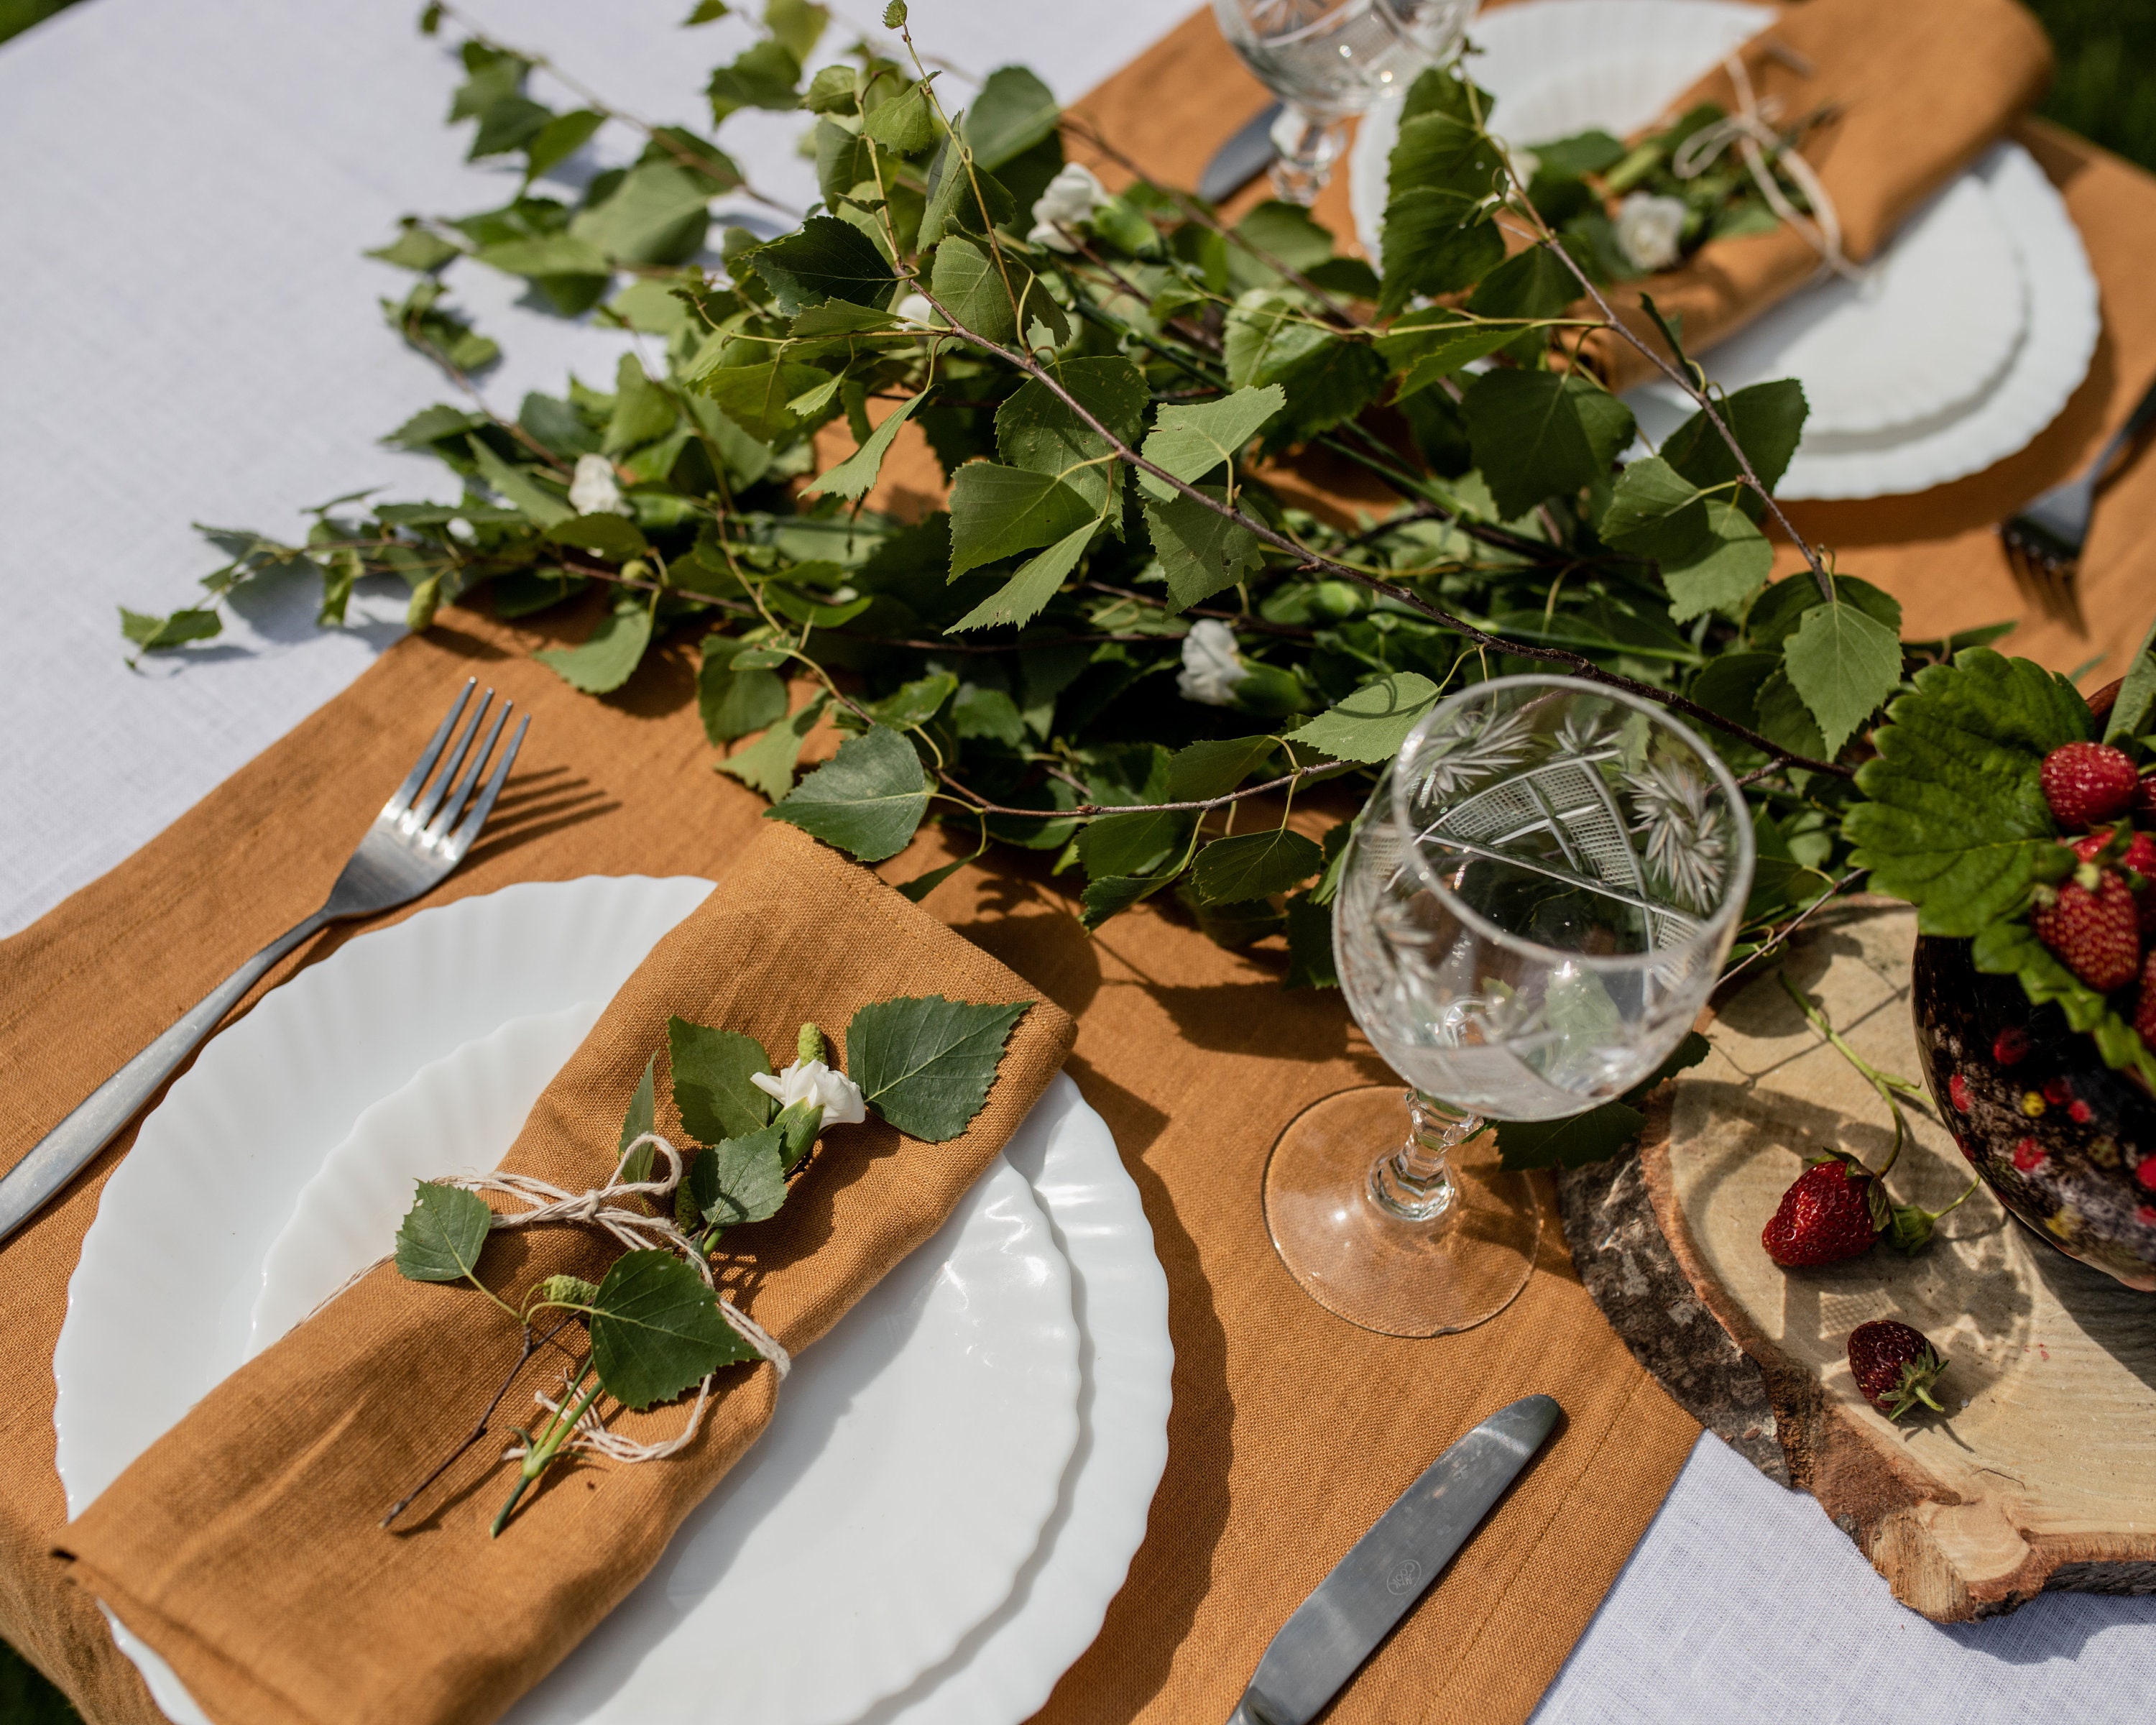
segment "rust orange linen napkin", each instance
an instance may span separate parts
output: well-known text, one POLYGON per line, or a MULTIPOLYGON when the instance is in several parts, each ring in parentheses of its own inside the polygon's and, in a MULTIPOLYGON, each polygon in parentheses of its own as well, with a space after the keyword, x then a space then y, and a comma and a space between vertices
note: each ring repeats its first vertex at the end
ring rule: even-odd
MULTIPOLYGON (((572 1648, 644 1577, 683 1519, 757 1436, 783 1391, 768 1364, 724 1369, 697 1439, 675 1457, 629 1467, 603 1463, 552 1469, 499 1540, 487 1528, 514 1471, 490 1434, 388 1532, 378 1519, 467 1433, 519 1348, 516 1323, 470 1286, 413 1284, 384 1264, 211 1393, 65 1531, 75 1577, 163 1656, 219 1725, 478 1725, 495 1717, 572 1648)), ((1004 1004, 1038 999, 1038 991, 870 875, 789 828, 766 822, 703 906, 658 944, 536 1104, 503 1167, 583 1191, 611 1174, 624 1107, 671 1014, 752 1034, 774 1051, 789 1049, 803 1019, 839 1035, 856 1007, 894 996, 931 994, 1004 1004)), ((935 1232, 1030 1108, 1070 1050, 1075 1027, 1058 1008, 1042 1001, 1014 1029, 986 1106, 962 1137, 937 1145, 907 1138, 880 1120, 833 1132, 780 1216, 746 1233, 725 1282, 733 1300, 797 1353, 823 1334, 889 1269, 935 1232)), ((512 1301, 538 1276, 565 1271, 596 1279, 619 1250, 594 1230, 563 1225, 495 1235, 480 1272, 512 1301)), ((535 1359, 495 1423, 504 1432, 560 1373, 535 1359)), ((680 1430, 683 1407, 611 1420, 612 1429, 649 1440, 680 1430)), ((444 1172, 469 1159, 444 1142, 444 1172)))
MULTIPOLYGON (((2013 0, 1804 0, 1743 48, 1739 55, 1761 106, 1772 105, 1778 130, 1824 108, 1832 114, 1800 146, 1834 203, 1846 258, 1858 264, 1875 256, 1919 205, 1964 169, 2043 94, 2051 77, 2051 50, 2040 25, 2013 0)), ((1649 292, 1666 315, 1682 314, 1681 338, 1695 356, 1820 276, 1821 257, 1804 236, 1784 223, 1768 233, 1710 242, 1684 264, 1612 294, 1612 303, 1640 337, 1664 351, 1637 300, 1649 292)), ((1605 334, 1589 350, 1613 388, 1626 388, 1650 373, 1650 362, 1628 343, 1605 334)), ((1707 100, 1736 112, 1737 97, 1727 70, 1718 69, 1670 106, 1674 115, 1707 100)))

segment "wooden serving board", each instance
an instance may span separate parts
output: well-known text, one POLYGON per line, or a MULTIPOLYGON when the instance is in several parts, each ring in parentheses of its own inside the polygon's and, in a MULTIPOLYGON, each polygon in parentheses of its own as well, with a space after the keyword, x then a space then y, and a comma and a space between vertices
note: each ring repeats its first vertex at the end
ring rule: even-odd
MULTIPOLYGON (((1770 970, 1725 1001, 1711 1030, 1713 1054, 1656 1100, 1639 1159, 1569 1173, 1561 1183, 1568 1236, 1589 1286, 1639 1356, 1697 1416, 1775 1477, 1809 1491, 1856 1542, 1904 1603, 1937 1621, 1962 1620, 2010 1609, 2043 1589, 2156 1593, 2156 1300, 2072 1261, 2027 1231, 1982 1189, 1943 1222, 1932 1247, 1912 1260, 1881 1245, 1861 1259, 1784 1272, 1764 1255, 1759 1232, 1807 1156, 1838 1146, 1878 1167, 1892 1143, 1891 1117, 1875 1091, 1804 1019, 1770 970), (1948 1412, 1889 1423, 1857 1395, 1845 1360, 1849 1331, 1874 1317, 1913 1323, 1951 1357, 1938 1393, 1948 1412)), ((1875 899, 1825 914, 1792 945, 1787 969, 1852 1046, 1882 1070, 1918 1076, 1908 996, 1915 916, 1905 906, 1875 899)), ((1906 1107, 1912 1137, 1888 1182, 1897 1199, 1941 1209, 1971 1178, 1951 1137, 1922 1102, 1906 1107)))

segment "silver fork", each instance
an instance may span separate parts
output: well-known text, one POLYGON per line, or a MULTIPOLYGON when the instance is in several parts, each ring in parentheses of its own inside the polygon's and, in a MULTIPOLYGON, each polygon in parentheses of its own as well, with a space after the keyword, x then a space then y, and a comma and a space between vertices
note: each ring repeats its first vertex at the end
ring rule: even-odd
POLYGON ((2121 450, 2156 418, 2156 384, 2152 384, 2125 424, 2079 475, 2059 485, 2000 524, 1999 532, 2015 572, 2052 616, 2071 618, 2077 609, 2073 586, 2090 527, 2096 494, 2121 450))
POLYGON ((523 716, 475 800, 471 794, 511 708, 505 701, 475 752, 471 747, 494 697, 489 689, 444 759, 441 758, 475 685, 469 680, 413 768, 361 840, 321 909, 257 952, 197 1005, 96 1090, 0 1180, 0 1240, 4 1240, 37 1212, 115 1137, 250 988, 280 959, 328 924, 396 907, 419 896, 448 875, 461 861, 491 812, 530 722, 523 716), (439 761, 442 770, 429 790, 426 785, 439 761))

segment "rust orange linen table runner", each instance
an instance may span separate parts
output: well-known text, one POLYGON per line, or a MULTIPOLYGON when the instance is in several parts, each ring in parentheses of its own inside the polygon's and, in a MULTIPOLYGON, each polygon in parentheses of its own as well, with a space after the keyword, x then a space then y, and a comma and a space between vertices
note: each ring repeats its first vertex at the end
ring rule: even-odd
MULTIPOLYGON (((1281 991, 1276 957, 1227 953, 1164 915, 1142 908, 1086 938, 1060 891, 1020 865, 963 869, 926 906, 1077 1019, 1072 1076, 1107 1120, 1142 1193, 1168 1283, 1176 1365, 1168 1461, 1144 1542, 1100 1635, 1040 1715, 1048 1725, 1223 1718, 1277 1624, 1420 1466, 1489 1409, 1534 1389, 1558 1394, 1568 1415, 1561 1435, 1333 1711, 1341 1723, 1522 1721, 1594 1613, 1682 1463, 1697 1430, 1628 1357, 1578 1286, 1553 1225, 1529 1290, 1500 1321, 1438 1342, 1394 1341, 1348 1328, 1306 1300, 1278 1266, 1265 1236, 1258 1180, 1272 1137, 1299 1107, 1335 1088, 1386 1076, 1335 996, 1281 991)), ((247 954, 313 907, 457 679, 476 671, 535 712, 524 762, 481 846, 429 902, 588 872, 724 874, 759 826, 757 799, 714 773, 694 712, 692 660, 676 647, 625 695, 594 702, 522 656, 534 636, 453 609, 429 636, 408 641, 123 865, 0 947, 0 1060, 11 1102, 0 1122, 0 1166, 11 1166, 82 1097, 247 954)), ((2066 197, 2103 287, 2106 331, 2087 382, 2031 447, 1984 474, 1917 497, 1802 508, 1799 523, 1904 603, 1911 634, 1938 634, 2024 614, 1990 523, 2084 461, 2156 372, 2156 180, 2046 126, 2018 130, 2066 197)), ((129 1134, 0 1252, 0 1318, 22 1363, 20 1389, 0 1410, 0 1632, 64 1686, 95 1725, 146 1724, 158 1716, 93 1604, 52 1555, 66 1517, 53 1461, 51 1358, 82 1238, 129 1134)), ((1087 100, 1086 109, 1154 171, 1184 183, 1263 98, 1201 13, 1087 100)), ((2004 645, 2096 683, 2118 675, 2156 601, 2156 460, 2143 459, 2105 495, 2082 577, 2082 614, 2026 622, 2004 645)), ((882 871, 907 879, 939 854, 932 834, 882 871)), ((347 934, 328 934, 298 963, 318 957, 347 934)), ((1322 208, 1344 218, 1343 187, 1322 208)))

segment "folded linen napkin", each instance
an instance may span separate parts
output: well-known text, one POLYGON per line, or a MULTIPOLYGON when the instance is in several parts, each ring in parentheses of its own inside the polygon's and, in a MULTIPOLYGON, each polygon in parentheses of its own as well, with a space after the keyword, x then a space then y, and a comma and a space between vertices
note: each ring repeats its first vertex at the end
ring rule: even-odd
MULTIPOLYGON (((508 1426, 528 1420, 533 1389, 559 1390, 560 1361, 528 1366, 483 1440, 388 1532, 378 1519, 467 1433, 518 1350, 517 1326, 469 1286, 416 1284, 382 1265, 212 1392, 66 1529, 73 1575, 163 1656, 218 1725, 479 1725, 497 1716, 587 1635, 650 1568, 681 1521, 756 1439, 780 1394, 769 1364, 723 1368, 696 1440, 675 1456, 629 1467, 600 1462, 550 1469, 498 1540, 487 1526, 516 1470, 499 1460, 508 1426)), ((803 1019, 840 1034, 858 1006, 902 994, 1011 1004, 1037 997, 1018 977, 866 873, 788 827, 769 824, 743 851, 706 902, 656 946, 537 1101, 502 1167, 579 1191, 607 1183, 627 1103, 671 1015, 752 1034, 782 1058, 803 1019)), ((923 1143, 875 1119, 834 1133, 780 1214, 743 1232, 728 1296, 795 1353, 823 1334, 889 1269, 934 1233, 1031 1107, 1069 1051, 1075 1027, 1045 1001, 1017 1022, 985 1106, 958 1139, 923 1143)), ((493 1234, 480 1273, 512 1299, 540 1276, 567 1271, 596 1280, 621 1250, 588 1228, 545 1226, 493 1234)), ((678 1404, 610 1420, 610 1429, 649 1441, 680 1431, 685 1411, 678 1404)), ((444 1142, 443 1172, 468 1159, 444 1142)), ((679 1124, 662 1101, 660 1130, 679 1124)))
MULTIPOLYGON (((1743 47, 1738 55, 1761 106, 1773 104, 1781 127, 1829 105, 1835 111, 1800 146, 1834 203, 1845 258, 1859 264, 1875 255, 1921 203, 1963 171, 2046 90, 2051 74, 2051 47, 2039 23, 2012 0, 1806 0, 1743 47)), ((1666 316, 1681 313, 1681 337, 1694 357, 1820 276, 1820 251, 1786 223, 1770 232, 1709 242, 1679 267, 1609 293, 1623 321, 1666 358, 1667 350, 1638 305, 1640 291, 1650 293, 1666 316)), ((1614 389, 1630 388, 1654 369, 1630 344, 1606 333, 1589 346, 1589 357, 1614 389)), ((1670 106, 1673 115, 1710 101, 1734 114, 1739 105, 1729 72, 1719 68, 1670 106)))

